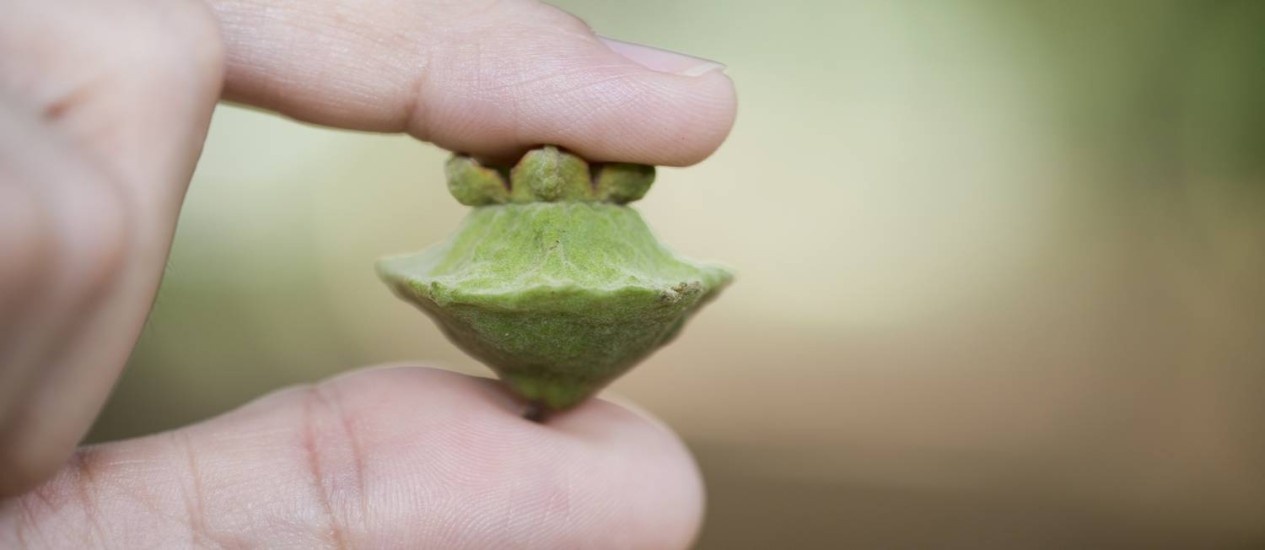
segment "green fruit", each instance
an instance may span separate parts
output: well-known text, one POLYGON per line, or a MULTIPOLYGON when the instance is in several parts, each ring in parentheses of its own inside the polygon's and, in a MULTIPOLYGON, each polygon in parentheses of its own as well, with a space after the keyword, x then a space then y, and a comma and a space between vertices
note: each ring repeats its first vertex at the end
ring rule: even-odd
POLYGON ((494 369, 505 383, 529 401, 554 411, 569 408, 589 397, 674 337, 687 319, 731 281, 732 272, 720 266, 699 264, 678 257, 659 244, 636 210, 618 203, 641 197, 653 179, 653 168, 633 165, 589 165, 574 156, 550 147, 530 152, 511 172, 512 188, 489 186, 489 174, 500 174, 463 156, 449 162, 450 188, 463 204, 477 204, 454 235, 418 254, 385 258, 378 263, 378 273, 400 297, 413 303, 430 315, 457 346, 494 369))

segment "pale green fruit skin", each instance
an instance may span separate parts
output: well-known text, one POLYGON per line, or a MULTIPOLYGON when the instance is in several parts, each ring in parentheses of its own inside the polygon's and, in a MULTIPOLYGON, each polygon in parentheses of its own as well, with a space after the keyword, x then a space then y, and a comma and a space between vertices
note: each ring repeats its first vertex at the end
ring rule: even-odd
POLYGON ((457 232, 447 240, 417 254, 385 258, 378 263, 378 272, 399 296, 414 303, 431 316, 454 343, 495 370, 506 383, 525 398, 556 410, 569 408, 587 398, 675 336, 685 321, 732 280, 732 273, 724 267, 687 261, 661 246, 637 212, 630 207, 601 202, 538 202, 484 206, 473 209, 457 232))

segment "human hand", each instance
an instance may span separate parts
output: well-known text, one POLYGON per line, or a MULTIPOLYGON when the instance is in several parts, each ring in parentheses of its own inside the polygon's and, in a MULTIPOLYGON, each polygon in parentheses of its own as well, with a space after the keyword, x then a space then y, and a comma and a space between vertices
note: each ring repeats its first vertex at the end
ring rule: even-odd
POLYGON ((0 546, 138 546, 579 547, 673 548, 690 544, 703 510, 701 484, 688 452, 667 429, 621 407, 595 400, 542 426, 519 418, 520 405, 489 381, 418 367, 365 370, 307 387, 283 390, 221 417, 173 432, 74 450, 108 394, 137 338, 161 277, 183 193, 204 140, 214 104, 220 97, 273 110, 306 122, 371 131, 404 132, 449 149, 502 160, 539 143, 560 144, 589 159, 686 166, 716 149, 732 125, 735 107, 732 84, 715 63, 599 39, 578 19, 532 0, 486 2, 427 0, 7 0, 0 22, 0 498, 0 546))

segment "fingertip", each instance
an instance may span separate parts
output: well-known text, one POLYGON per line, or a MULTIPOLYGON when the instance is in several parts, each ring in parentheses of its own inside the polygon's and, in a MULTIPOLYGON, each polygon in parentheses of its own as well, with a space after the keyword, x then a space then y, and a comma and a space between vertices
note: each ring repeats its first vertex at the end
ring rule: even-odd
MULTIPOLYGON (((733 82, 724 72, 725 66, 719 62, 637 44, 601 38, 580 24, 569 25, 566 33, 555 28, 557 18, 541 17, 503 22, 497 33, 455 37, 456 42, 478 42, 478 48, 454 48, 436 58, 431 75, 418 100, 420 104, 410 132, 446 148, 477 156, 500 159, 514 158, 528 148, 552 143, 566 148, 591 161, 683 166, 699 163, 716 151, 731 131, 736 114, 736 95, 733 82)), ((539 10, 563 12, 540 3, 539 10)))
POLYGON ((550 428, 586 446, 597 462, 606 464, 604 468, 595 468, 593 475, 607 478, 618 486, 626 502, 632 504, 635 511, 626 517, 637 531, 640 540, 638 548, 691 548, 701 528, 706 506, 706 491, 698 465, 685 443, 662 421, 626 398, 608 393, 551 418, 547 424, 550 428))
MULTIPOLYGON (((495 494, 509 478, 519 485, 535 487, 541 495, 516 497, 538 503, 541 498, 551 503, 566 502, 567 513, 547 513, 536 526, 549 534, 549 547, 606 546, 613 544, 635 548, 689 548, 702 523, 705 497, 701 474, 688 448, 668 427, 643 410, 595 398, 567 411, 556 413, 540 424, 523 418, 524 402, 511 394, 499 381, 425 367, 398 366, 369 370, 333 379, 347 415, 363 418, 364 433, 377 433, 376 437, 364 441, 365 449, 379 453, 376 462, 399 464, 415 460, 420 446, 433 450, 440 445, 457 455, 431 462, 431 469, 448 471, 440 479, 470 478, 464 490, 474 494, 495 494)), ((494 503, 470 501, 473 508, 485 510, 494 503)))

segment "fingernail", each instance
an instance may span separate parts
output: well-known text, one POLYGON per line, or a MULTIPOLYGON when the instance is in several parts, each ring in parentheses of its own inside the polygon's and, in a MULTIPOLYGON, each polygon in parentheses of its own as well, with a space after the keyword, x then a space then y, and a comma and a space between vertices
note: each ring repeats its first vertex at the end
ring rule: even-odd
POLYGON ((654 47, 601 37, 601 39, 610 49, 628 59, 650 69, 662 72, 684 76, 700 76, 708 73, 726 70, 726 65, 717 62, 654 47))

